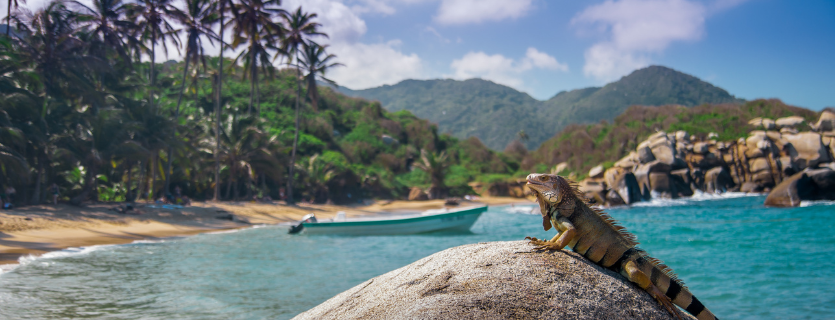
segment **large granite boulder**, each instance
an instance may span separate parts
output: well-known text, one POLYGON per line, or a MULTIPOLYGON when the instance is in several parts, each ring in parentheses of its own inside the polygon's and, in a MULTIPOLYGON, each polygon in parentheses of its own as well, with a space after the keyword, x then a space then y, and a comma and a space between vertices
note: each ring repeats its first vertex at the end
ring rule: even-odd
POLYGON ((835 113, 828 110, 826 110, 821 113, 820 119, 815 123, 811 127, 817 131, 835 131, 835 113))
POLYGON ((657 196, 659 198, 679 198, 679 193, 677 188, 679 184, 677 182, 670 173, 656 173, 652 172, 648 174, 649 180, 649 186, 653 196, 657 196))
POLYGON ((626 156, 622 158, 614 164, 615 167, 626 168, 632 168, 640 163, 640 161, 638 157, 638 154, 634 151, 632 151, 626 156))
POLYGON ((788 116, 790 117, 785 117, 777 119, 775 122, 778 127, 783 128, 796 128, 804 123, 805 123, 805 119, 799 116, 788 116))
MULTIPOLYGON (((607 186, 611 189, 610 192, 615 192, 620 198, 623 204, 630 204, 641 201, 642 197, 639 185, 633 173, 629 172, 622 168, 614 167, 607 170, 604 175, 604 179, 607 186)), ((613 196, 607 195, 607 200, 614 204, 618 200, 613 196)))
MULTIPOLYGON (((618 274, 598 266, 578 254, 567 251, 535 251, 527 241, 513 241, 472 244, 451 248, 426 257, 408 265, 371 279, 341 293, 313 308, 298 315, 294 319, 551 319, 675 319, 647 293, 618 274)), ((685 319, 695 319, 688 315, 681 313, 685 319)))
POLYGON ((785 179, 770 192, 765 201, 765 206, 786 207, 794 207, 799 206, 802 200, 835 200, 835 170, 825 166, 825 168, 810 170, 805 170, 785 179))
POLYGON ((787 134, 782 136, 790 145, 785 146, 787 152, 795 166, 799 169, 811 168, 815 167, 819 164, 824 163, 831 162, 829 151, 824 145, 820 134, 813 132, 804 132, 797 134, 787 134))

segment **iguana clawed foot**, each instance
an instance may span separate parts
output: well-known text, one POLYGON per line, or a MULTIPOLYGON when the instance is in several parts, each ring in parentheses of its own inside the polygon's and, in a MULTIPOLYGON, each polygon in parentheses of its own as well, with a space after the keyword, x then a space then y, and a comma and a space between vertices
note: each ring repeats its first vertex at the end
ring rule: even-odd
POLYGON ((563 249, 559 247, 555 242, 540 240, 534 237, 526 237, 525 240, 530 240, 530 244, 532 244, 538 246, 533 249, 536 250, 544 250, 555 251, 563 249))

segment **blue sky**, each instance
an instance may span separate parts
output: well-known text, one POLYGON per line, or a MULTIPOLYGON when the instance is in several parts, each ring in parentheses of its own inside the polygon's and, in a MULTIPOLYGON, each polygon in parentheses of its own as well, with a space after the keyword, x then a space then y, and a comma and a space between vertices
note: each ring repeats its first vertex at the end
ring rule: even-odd
MULTIPOLYGON (((316 12, 330 39, 321 39, 345 66, 334 70, 328 75, 345 87, 360 89, 395 83, 405 79, 468 78, 478 77, 513 87, 541 100, 548 99, 560 91, 600 85, 616 80, 636 69, 655 64, 667 66, 710 82, 741 98, 779 98, 788 103, 816 110, 835 105, 835 0, 782 1, 770 0, 611 0, 603 1, 535 0, 283 0, 286 10, 301 5, 305 11, 316 12)), ((36 7, 46 0, 28 0, 28 6, 36 7)))
POLYGON ((283 2, 288 6, 300 5, 320 13, 320 20, 331 34, 332 49, 347 66, 330 74, 342 85, 356 89, 394 83, 407 78, 485 78, 526 92, 538 99, 548 99, 560 91, 605 84, 646 65, 659 64, 699 77, 745 99, 778 97, 788 103, 817 110, 827 106, 835 106, 835 1, 810 0, 798 1, 752 0, 612 0, 608 1, 474 0, 370 0, 364 1, 306 0, 283 2))

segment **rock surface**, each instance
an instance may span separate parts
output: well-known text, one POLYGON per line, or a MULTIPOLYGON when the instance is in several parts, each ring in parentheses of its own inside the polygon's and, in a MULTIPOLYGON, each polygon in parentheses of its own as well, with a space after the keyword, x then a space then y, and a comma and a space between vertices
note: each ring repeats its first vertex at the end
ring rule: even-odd
POLYGON ((802 200, 835 200, 835 171, 827 167, 822 169, 805 170, 786 179, 776 186, 767 197, 764 204, 767 206, 780 207, 795 207, 800 205, 802 200))
MULTIPOLYGON (((424 258, 404 267, 371 279, 352 288, 299 315, 293 319, 602 319, 674 319, 651 296, 618 274, 595 265, 578 254, 566 251, 549 252, 545 251, 538 252, 526 241, 471 244, 448 249, 424 258)), ((684 320, 694 318, 682 313, 684 320)))

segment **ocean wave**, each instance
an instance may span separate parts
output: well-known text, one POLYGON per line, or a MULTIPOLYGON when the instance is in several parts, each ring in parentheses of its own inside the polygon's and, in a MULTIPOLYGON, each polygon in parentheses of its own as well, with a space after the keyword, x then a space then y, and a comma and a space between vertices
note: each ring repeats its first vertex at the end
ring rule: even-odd
POLYGON ((714 193, 706 193, 696 189, 693 196, 684 198, 673 199, 659 198, 655 192, 652 193, 652 198, 650 201, 638 202, 631 205, 635 207, 652 207, 675 206, 687 205, 692 202, 730 199, 746 197, 752 197, 761 196, 761 194, 753 193, 736 192, 714 193))
POLYGON ((81 247, 73 247, 61 250, 49 252, 41 255, 34 255, 30 254, 25 256, 22 256, 18 259, 19 265, 25 265, 38 260, 47 260, 85 255, 89 254, 96 251, 116 246, 118 245, 93 245, 95 246, 81 247))
POLYGON ((752 197, 761 196, 761 194, 755 193, 736 192, 714 193, 708 193, 696 190, 693 196, 685 199, 695 201, 713 200, 728 199, 746 197, 752 197))
POLYGON ((826 206, 835 205, 835 201, 831 200, 805 200, 800 202, 800 207, 819 206, 826 206))
POLYGON ((502 207, 502 209, 505 213, 518 214, 536 214, 536 215, 540 214, 536 207, 534 206, 504 206, 506 207, 502 207))
POLYGON ((684 205, 688 204, 688 200, 684 199, 671 199, 657 198, 653 198, 649 201, 645 201, 634 203, 630 206, 635 207, 654 207, 675 206, 684 205))

